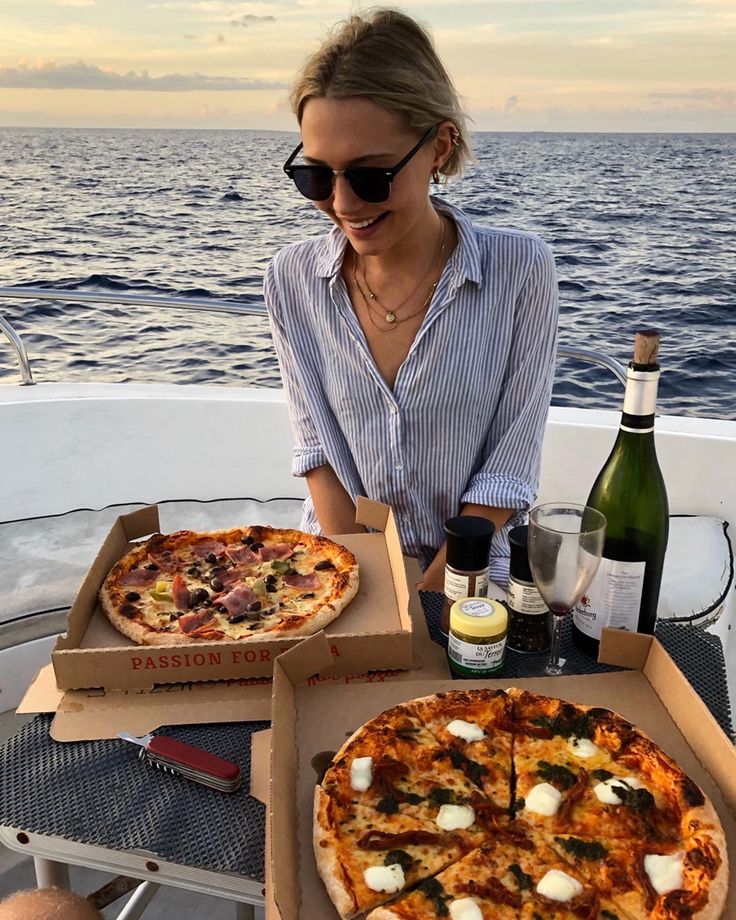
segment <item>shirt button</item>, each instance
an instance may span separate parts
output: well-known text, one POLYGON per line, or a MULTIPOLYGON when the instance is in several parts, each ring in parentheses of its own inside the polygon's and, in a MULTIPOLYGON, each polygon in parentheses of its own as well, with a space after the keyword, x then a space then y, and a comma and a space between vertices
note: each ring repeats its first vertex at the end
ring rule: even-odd
POLYGON ((390 411, 392 415, 396 415, 398 412, 398 407, 392 404, 390 407, 390 411))
POLYGON ((398 471, 402 471, 403 469, 403 464, 401 463, 396 463, 395 465, 395 469, 398 471))

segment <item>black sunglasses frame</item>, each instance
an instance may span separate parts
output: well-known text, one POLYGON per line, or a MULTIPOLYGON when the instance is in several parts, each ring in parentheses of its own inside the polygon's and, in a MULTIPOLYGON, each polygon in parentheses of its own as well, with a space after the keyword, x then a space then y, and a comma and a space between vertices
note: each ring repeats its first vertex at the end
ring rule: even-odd
MULTIPOLYGON (((375 167, 352 167, 342 170, 335 170, 328 166, 300 164, 292 165, 294 160, 303 147, 303 143, 299 144, 289 157, 283 167, 284 171, 294 183, 298 191, 309 200, 320 201, 329 199, 333 193, 335 176, 343 175, 348 181, 354 193, 363 200, 370 203, 380 203, 390 198, 391 186, 394 178, 424 145, 428 141, 435 136, 440 126, 439 123, 432 126, 409 152, 394 166, 389 168, 375 167), (310 194, 313 179, 317 181, 324 178, 324 191, 329 187, 327 194, 310 194), (365 193, 370 189, 371 185, 378 186, 375 192, 368 197, 365 193), (299 185, 298 176, 304 176, 307 180, 303 187, 299 185)), ((316 192, 321 192, 323 188, 318 188, 316 192)))

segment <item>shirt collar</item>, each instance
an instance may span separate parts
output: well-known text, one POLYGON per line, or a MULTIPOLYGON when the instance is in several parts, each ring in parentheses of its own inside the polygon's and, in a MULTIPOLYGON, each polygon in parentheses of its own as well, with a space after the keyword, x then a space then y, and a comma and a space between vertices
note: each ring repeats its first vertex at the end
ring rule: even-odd
MULTIPOLYGON (((448 214, 454 220, 458 233, 458 245, 453 259, 459 281, 469 280, 478 284, 482 283, 481 259, 480 250, 473 226, 468 217, 461 210, 437 195, 432 195, 433 206, 440 212, 448 214)), ((319 239, 316 266, 316 277, 332 278, 339 273, 344 257, 347 239, 344 233, 337 227, 333 227, 329 234, 319 239)))

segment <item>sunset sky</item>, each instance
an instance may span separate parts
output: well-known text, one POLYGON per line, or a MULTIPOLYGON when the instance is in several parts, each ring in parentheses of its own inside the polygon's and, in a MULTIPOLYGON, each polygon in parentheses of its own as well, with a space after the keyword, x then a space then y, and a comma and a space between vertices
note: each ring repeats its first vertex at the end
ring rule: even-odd
MULTIPOLYGON (((336 0, 262 0, 248 4, 221 0, 0 0, 0 125, 295 129, 285 102, 287 84, 303 60, 336 21, 363 5, 336 0)), ((477 130, 640 131, 736 131, 736 0, 411 0, 394 4, 431 27, 437 47, 454 79, 477 130)))

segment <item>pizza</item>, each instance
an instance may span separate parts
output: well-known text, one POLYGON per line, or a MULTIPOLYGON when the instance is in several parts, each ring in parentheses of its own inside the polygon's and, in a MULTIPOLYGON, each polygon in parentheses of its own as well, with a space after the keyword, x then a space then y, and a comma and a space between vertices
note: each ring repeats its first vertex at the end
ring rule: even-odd
POLYGON ((327 538, 291 529, 253 526, 209 532, 179 531, 168 535, 157 534, 130 549, 113 567, 100 588, 100 605, 116 629, 141 645, 155 645, 309 635, 321 629, 337 617, 357 593, 359 583, 358 564, 352 552, 327 538))
POLYGON ((316 865, 332 901, 343 920, 361 915, 373 920, 716 920, 722 915, 729 883, 725 832, 710 801, 681 768, 644 733, 616 713, 516 689, 487 689, 443 692, 392 707, 358 729, 335 756, 315 791, 313 836, 316 865))

